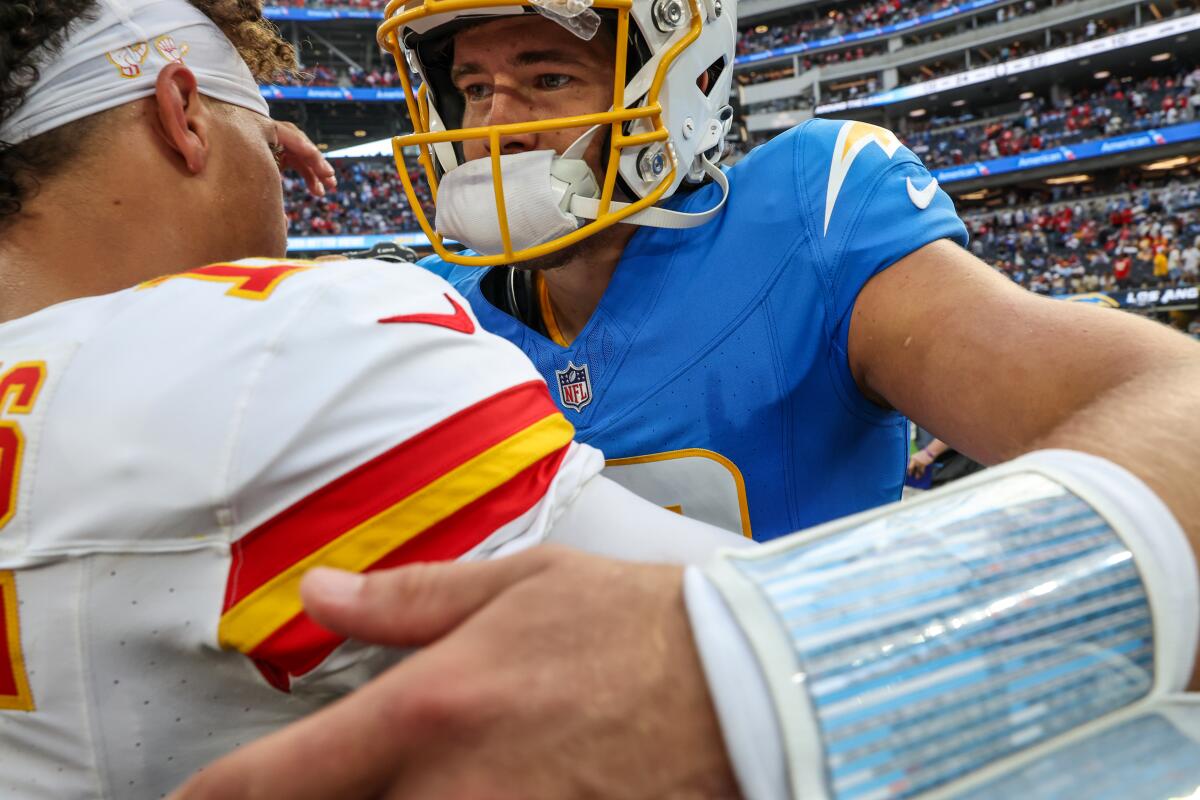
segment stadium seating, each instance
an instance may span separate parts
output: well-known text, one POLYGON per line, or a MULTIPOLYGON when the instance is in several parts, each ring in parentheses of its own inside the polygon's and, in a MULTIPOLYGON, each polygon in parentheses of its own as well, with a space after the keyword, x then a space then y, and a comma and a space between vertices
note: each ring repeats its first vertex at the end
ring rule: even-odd
MULTIPOLYGON (((416 218, 411 210, 393 161, 382 159, 356 160, 338 159, 333 161, 339 184, 338 190, 320 198, 309 196, 303 182, 292 175, 284 175, 285 203, 289 224, 289 234, 293 236, 365 234, 413 231, 418 229, 416 218)), ((430 195, 422 172, 414 171, 412 176, 419 195, 428 203, 430 195)))
POLYGON ((1000 209, 963 215, 972 239, 970 247, 975 254, 1027 288, 1046 295, 1198 283, 1196 265, 1200 258, 1200 183, 1172 184, 1157 190, 1138 189, 1105 196, 1041 205, 1005 205, 1000 209))
MULTIPOLYGON (((808 45, 812 50, 804 50, 798 55, 801 69, 852 62, 889 52, 886 35, 863 39, 857 34, 869 34, 880 25, 896 24, 945 9, 949 2, 915 3, 889 22, 864 24, 841 22, 829 27, 829 17, 804 22, 761 24, 741 31, 739 37, 739 53, 742 57, 782 50, 798 45, 808 45), (809 34, 796 30, 810 24, 818 25, 817 32, 809 34), (854 39, 845 43, 831 44, 829 40, 836 37, 854 39)), ((899 34, 901 45, 907 47, 930 44, 969 28, 974 32, 1059 5, 1063 0, 1025 0, 1025 2, 1002 6, 993 13, 973 16, 962 13, 938 20, 943 23, 959 20, 958 27, 948 29, 940 26, 899 34)), ((1080 25, 1078 30, 1055 31, 1049 46, 1042 42, 1036 48, 1016 40, 991 48, 980 48, 972 52, 971 65, 978 66, 1005 61, 1050 47, 1058 47, 1101 32, 1109 32, 1125 27, 1116 21, 1090 20, 1080 25)), ((901 82, 909 83, 942 75, 962 68, 955 60, 948 63, 924 64, 901 82)), ((740 72, 738 82, 747 85, 778 79, 779 67, 740 72)), ((845 99, 831 95, 829 99, 845 99)))
MULTIPOLYGON (((924 124, 907 121, 896 131, 906 145, 921 157, 931 170, 987 159, 1032 152, 1089 140, 1192 121, 1200 118, 1200 67, 1182 69, 1166 77, 1153 76, 1140 81, 1111 79, 1098 89, 1083 89, 1054 104, 1041 96, 1020 102, 1019 109, 1010 113, 978 119, 970 112, 935 118, 924 124)), ((795 106, 796 97, 785 101, 763 105, 755 111, 784 110, 795 106)), ((775 132, 764 132, 754 136, 739 150, 743 152, 771 138, 775 132)))
POLYGON ((985 159, 1036 151, 1086 140, 1191 121, 1200 117, 1200 67, 1163 78, 1155 76, 1135 82, 1111 79, 1099 90, 1080 90, 1055 106, 1042 96, 1023 102, 1019 111, 1001 117, 971 122, 963 119, 939 121, 941 126, 910 127, 900 131, 901 138, 933 169, 985 159))
MULTIPOLYGON (((938 13, 954 5, 953 0, 921 0, 907 4, 899 0, 876 0, 872 2, 856 4, 844 9, 836 7, 823 14, 811 7, 802 10, 800 19, 781 19, 768 24, 756 24, 739 32, 738 55, 744 55, 763 52, 797 44, 813 42, 915 20, 925 15, 938 13)), ((1002 6, 992 14, 981 18, 981 23, 988 24, 1007 21, 1022 14, 1031 13, 1062 0, 1023 0, 1025 2, 1002 6)), ((906 43, 920 43, 940 34, 913 34, 906 43)))
POLYGON ((300 65, 301 77, 285 78, 275 81, 279 85, 293 85, 325 87, 332 86, 363 88, 387 88, 398 87, 402 85, 395 70, 391 68, 376 68, 368 71, 353 67, 323 64, 300 65))

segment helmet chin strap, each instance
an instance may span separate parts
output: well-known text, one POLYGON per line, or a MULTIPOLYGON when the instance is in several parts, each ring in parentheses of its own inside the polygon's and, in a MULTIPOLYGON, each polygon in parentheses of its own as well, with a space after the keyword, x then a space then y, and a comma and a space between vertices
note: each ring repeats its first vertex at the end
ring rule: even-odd
MULTIPOLYGON (((560 156, 554 158, 551 169, 551 177, 556 193, 561 193, 560 208, 581 219, 594 220, 600 216, 600 189, 588 167, 587 177, 581 180, 579 165, 587 166, 582 157, 591 141, 603 126, 596 125, 577 138, 560 156)), ((720 201, 712 208, 699 212, 680 212, 653 206, 643 209, 620 221, 625 224, 672 229, 685 229, 703 225, 719 214, 729 197, 729 182, 724 172, 701 154, 701 170, 721 188, 722 194, 720 201)), ((608 206, 611 213, 626 208, 632 203, 614 200, 608 206)))
MULTIPOLYGON (((681 212, 653 206, 641 210, 621 220, 620 223, 662 228, 679 229, 696 227, 706 223, 712 219, 721 211, 729 196, 729 184, 725 172, 701 155, 702 171, 714 180, 722 191, 721 199, 714 207, 701 212, 681 212)), ((600 200, 596 197, 586 197, 576 194, 570 198, 566 210, 571 214, 586 219, 595 219, 599 216, 600 200)), ((610 204, 610 212, 628 207, 631 203, 613 200, 610 204)))

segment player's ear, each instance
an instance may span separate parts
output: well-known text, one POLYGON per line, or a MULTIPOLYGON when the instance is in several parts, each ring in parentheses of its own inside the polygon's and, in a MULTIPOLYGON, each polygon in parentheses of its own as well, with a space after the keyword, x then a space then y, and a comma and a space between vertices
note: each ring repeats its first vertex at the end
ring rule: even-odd
POLYGON ((181 63, 172 63, 161 70, 156 81, 155 96, 157 103, 159 133, 169 148, 177 152, 189 171, 194 174, 200 174, 206 166, 209 144, 211 114, 200 98, 197 81, 191 70, 181 63))

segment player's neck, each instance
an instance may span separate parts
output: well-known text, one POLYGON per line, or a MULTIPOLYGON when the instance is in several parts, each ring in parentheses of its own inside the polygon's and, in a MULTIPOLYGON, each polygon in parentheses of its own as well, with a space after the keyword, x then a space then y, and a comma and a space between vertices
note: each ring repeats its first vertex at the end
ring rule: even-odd
POLYGON ((557 328, 567 343, 572 342, 585 326, 599 304, 611 280, 626 244, 636 231, 635 226, 619 225, 604 234, 598 235, 593 243, 560 267, 543 271, 542 275, 546 285, 557 328))
POLYGON ((186 221, 180 217, 180 205, 145 189, 153 180, 140 185, 136 180, 85 180, 73 184, 71 175, 45 183, 37 195, 30 199, 13 223, 0 234, 0 322, 15 319, 67 300, 105 294, 124 289, 154 277, 204 264, 204 242, 211 237, 200 220, 186 221))

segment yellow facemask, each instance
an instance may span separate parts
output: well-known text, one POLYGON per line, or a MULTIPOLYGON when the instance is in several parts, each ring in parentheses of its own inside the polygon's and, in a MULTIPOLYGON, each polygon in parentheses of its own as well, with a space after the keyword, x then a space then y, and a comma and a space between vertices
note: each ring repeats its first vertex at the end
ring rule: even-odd
MULTIPOLYGON (((431 110, 428 79, 415 48, 405 44, 406 34, 418 29, 425 35, 448 23, 466 19, 503 18, 506 8, 509 14, 525 13, 535 5, 527 0, 392 0, 385 9, 385 18, 378 31, 379 44, 395 58, 415 133, 393 137, 395 160, 404 189, 416 217, 437 254, 447 262, 482 267, 523 261, 554 253, 642 212, 669 196, 693 167, 694 153, 684 153, 687 165, 681 169, 677 134, 673 139, 660 97, 673 67, 722 13, 722 0, 658 0, 644 15, 669 16, 652 32, 660 46, 639 72, 637 82, 647 87, 626 84, 631 24, 648 27, 634 18, 635 4, 650 0, 593 0, 591 8, 612 14, 616 25, 616 48, 611 109, 601 113, 447 130, 436 110, 431 110), (536 245, 519 248, 513 246, 501 164, 501 140, 505 137, 598 126, 607 133, 605 174, 597 183, 594 218, 565 234, 536 245), (491 255, 464 255, 449 249, 427 215, 410 176, 404 149, 414 147, 436 203, 440 173, 457 165, 453 147, 469 140, 488 140, 490 151, 491 171, 502 252, 491 255), (613 199, 622 165, 635 164, 639 181, 632 203, 613 199)), ((720 47, 727 52, 725 73, 732 73, 733 13, 720 20, 720 47)), ((690 97, 677 103, 681 107, 695 108, 698 102, 690 97)), ((707 132, 715 136, 711 121, 707 132)), ((728 93, 728 79, 722 90, 728 93)))

